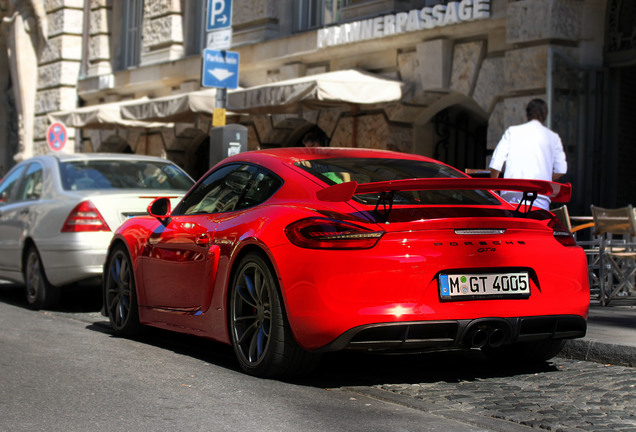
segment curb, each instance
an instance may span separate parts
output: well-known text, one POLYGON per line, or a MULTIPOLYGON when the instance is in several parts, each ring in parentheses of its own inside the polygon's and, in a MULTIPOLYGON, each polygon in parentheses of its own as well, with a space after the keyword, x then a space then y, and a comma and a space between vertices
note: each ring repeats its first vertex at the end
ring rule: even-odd
POLYGON ((594 341, 578 340, 567 340, 562 350, 557 356, 569 359, 589 361, 600 363, 625 366, 630 367, 636 367, 636 346, 629 346, 606 343, 594 341))

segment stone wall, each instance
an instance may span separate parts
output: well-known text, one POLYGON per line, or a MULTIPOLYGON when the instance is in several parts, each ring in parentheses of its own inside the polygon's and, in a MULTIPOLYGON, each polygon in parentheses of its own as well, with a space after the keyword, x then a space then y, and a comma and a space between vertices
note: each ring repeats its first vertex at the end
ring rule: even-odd
POLYGON ((278 37, 286 32, 286 27, 281 28, 281 12, 286 10, 287 6, 291 7, 291 1, 287 0, 245 0, 243 1, 234 1, 232 15, 233 23, 233 42, 240 44, 255 43, 262 42, 268 39, 278 37))
MULTIPOLYGON (((47 15, 47 32, 48 44, 39 59, 37 88, 38 92, 36 97, 33 154, 42 154, 50 151, 46 142, 46 131, 51 123, 46 116, 49 112, 72 109, 76 107, 77 99, 77 92, 76 87, 79 76, 82 57, 83 7, 83 0, 45 0, 44 4, 47 15)), ((71 153, 75 151, 75 130, 69 129, 69 139, 63 151, 71 153)))
POLYGON ((354 147, 380 149, 406 152, 410 152, 412 148, 413 136, 413 132, 411 127, 392 124, 388 122, 385 116, 381 114, 372 114, 374 115, 354 116, 341 117, 329 144, 333 147, 354 147))
POLYGON ((182 58, 184 54, 181 1, 177 0, 145 0, 142 32, 141 65, 145 65, 182 58))
POLYGON ((89 27, 88 31, 89 35, 87 56, 84 67, 86 68, 85 72, 88 76, 103 75, 112 73, 113 67, 111 60, 112 56, 112 48, 111 44, 112 30, 112 6, 110 1, 106 0, 91 0, 89 11, 89 27))
MULTIPOLYGON (((243 75, 251 85, 344 68, 357 67, 414 84, 408 104, 394 104, 359 113, 346 109, 305 110, 297 116, 252 116, 243 118, 251 128, 250 146, 295 142, 298 134, 312 125, 318 125, 332 138, 332 145, 351 145, 355 115, 358 144, 413 151, 414 128, 425 126, 436 113, 457 103, 488 122, 488 146, 493 149, 506 126, 524 121, 524 104, 532 97, 546 97, 550 49, 564 45, 574 57, 582 31, 580 6, 588 0, 492 0, 491 19, 388 38, 352 47, 338 47, 322 50, 313 47, 311 34, 291 35, 291 0, 234 0, 233 39, 241 55, 243 75)), ((37 108, 36 135, 41 145, 48 122, 46 112, 75 108, 77 103, 76 84, 81 71, 97 84, 80 95, 92 104, 146 95, 153 97, 181 91, 186 88, 197 91, 199 84, 191 69, 192 63, 184 59, 184 14, 189 13, 187 3, 181 0, 145 0, 142 30, 141 65, 128 71, 116 71, 117 58, 121 4, 112 0, 90 0, 88 7, 88 39, 82 43, 84 0, 45 0, 49 26, 49 46, 40 59, 37 108), (164 72, 168 64, 171 72, 168 80, 164 72)), ((165 151, 181 151, 192 137, 181 132, 193 126, 176 127, 172 134, 159 134, 165 151)), ((133 135, 124 137, 111 133, 128 142, 131 148, 156 148, 156 137, 140 146, 133 135)), ((105 143, 108 132, 86 135, 105 143)), ((386 7, 391 3, 375 0, 364 4, 386 7)), ((100 143, 92 141, 91 148, 100 149, 100 143)), ((115 139, 110 145, 119 145, 115 139)))
POLYGON ((506 42, 512 47, 505 52, 503 60, 503 79, 505 93, 494 109, 489 121, 488 140, 488 148, 494 149, 505 129, 511 125, 525 122, 525 106, 530 99, 538 97, 548 100, 549 70, 549 57, 553 48, 561 46, 566 47, 568 52, 576 56, 576 44, 581 40, 582 0, 522 0, 509 3, 506 12, 507 25, 506 42))

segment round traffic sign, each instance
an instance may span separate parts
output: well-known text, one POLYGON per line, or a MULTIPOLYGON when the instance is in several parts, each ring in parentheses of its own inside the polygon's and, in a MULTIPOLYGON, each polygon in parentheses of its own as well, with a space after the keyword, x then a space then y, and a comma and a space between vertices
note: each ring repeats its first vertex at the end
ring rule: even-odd
POLYGON ((63 149, 67 142, 68 138, 67 130, 64 124, 59 122, 57 122, 50 125, 47 131, 46 138, 47 143, 50 149, 54 151, 59 151, 63 149))

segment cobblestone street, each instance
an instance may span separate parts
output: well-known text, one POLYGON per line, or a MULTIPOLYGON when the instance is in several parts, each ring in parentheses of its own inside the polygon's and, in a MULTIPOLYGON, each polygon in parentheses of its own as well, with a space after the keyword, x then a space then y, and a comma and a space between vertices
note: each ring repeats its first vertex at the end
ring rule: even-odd
POLYGON ((475 416, 509 421, 517 424, 550 431, 636 431, 636 372, 632 368, 556 358, 546 370, 524 374, 503 373, 499 376, 481 376, 474 379, 459 379, 455 381, 442 379, 416 384, 394 384, 376 385, 375 388, 412 398, 421 403, 420 407, 448 418, 460 419, 475 416))

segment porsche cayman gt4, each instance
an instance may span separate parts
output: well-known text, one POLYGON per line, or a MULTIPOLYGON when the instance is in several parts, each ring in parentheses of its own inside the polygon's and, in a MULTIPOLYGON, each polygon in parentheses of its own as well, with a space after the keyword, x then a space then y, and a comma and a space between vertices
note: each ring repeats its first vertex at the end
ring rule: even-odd
POLYGON ((149 215, 129 219, 115 232, 103 273, 105 310, 116 335, 133 335, 146 325, 193 334, 233 345, 240 366, 249 374, 265 377, 280 377, 308 372, 323 352, 353 349, 386 352, 421 352, 433 350, 480 349, 490 356, 517 361, 545 361, 558 353, 566 339, 585 336, 589 299, 587 265, 584 252, 554 214, 531 206, 538 193, 560 203, 570 199, 570 185, 544 181, 470 178, 450 166, 422 156, 377 150, 321 148, 285 148, 237 154, 216 165, 194 185, 173 210, 168 199, 156 199, 148 208, 149 215), (522 204, 512 206, 497 195, 502 189, 522 192, 522 204))

